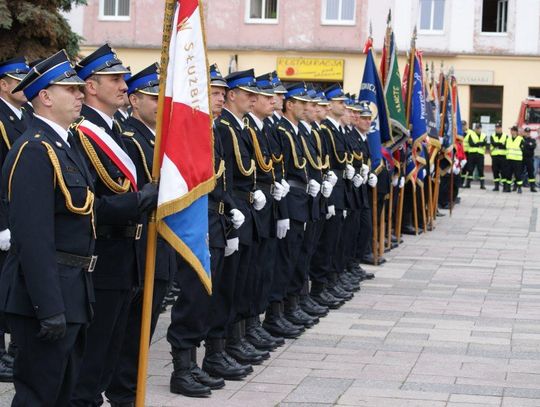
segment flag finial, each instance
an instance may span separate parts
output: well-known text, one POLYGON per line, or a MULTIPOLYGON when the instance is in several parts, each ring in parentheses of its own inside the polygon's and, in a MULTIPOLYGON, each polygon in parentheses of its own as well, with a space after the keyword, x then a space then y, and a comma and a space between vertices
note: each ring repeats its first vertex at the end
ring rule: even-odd
POLYGON ((391 23, 391 9, 389 9, 387 17, 387 25, 390 25, 391 23))
POLYGON ((369 38, 372 39, 373 35, 372 21, 370 19, 369 28, 369 38))

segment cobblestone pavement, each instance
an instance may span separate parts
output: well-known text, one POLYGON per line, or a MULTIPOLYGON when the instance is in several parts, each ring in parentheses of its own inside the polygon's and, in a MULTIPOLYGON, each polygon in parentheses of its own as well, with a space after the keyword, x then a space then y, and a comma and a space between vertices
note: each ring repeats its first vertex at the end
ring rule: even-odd
MULTIPOLYGON (((540 406, 540 222, 537 209, 540 199, 526 190, 522 196, 481 191, 474 188, 465 192, 451 219, 447 216, 438 219, 435 231, 415 237, 406 236, 404 244, 386 256, 389 261, 383 266, 375 268, 376 279, 363 284, 360 292, 340 309, 331 314, 297 340, 288 342, 243 382, 227 382, 225 389, 216 391, 208 399, 191 399, 169 393, 168 384, 172 368, 165 333, 169 318, 162 316, 151 351, 147 406, 256 406, 302 407, 307 406, 400 406, 459 407, 488 406, 521 407, 540 406)), ((5 387, 4 400, 9 400, 9 387, 5 387)))

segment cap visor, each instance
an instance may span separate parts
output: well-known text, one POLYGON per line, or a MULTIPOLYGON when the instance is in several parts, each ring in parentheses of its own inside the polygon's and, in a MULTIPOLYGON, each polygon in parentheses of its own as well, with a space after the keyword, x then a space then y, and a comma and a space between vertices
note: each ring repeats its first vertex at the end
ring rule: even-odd
POLYGON ((339 97, 335 97, 328 99, 331 101, 346 101, 347 99, 347 97, 343 96, 337 96, 339 97))
POLYGON ((274 93, 287 93, 287 89, 282 85, 279 85, 274 88, 274 93))
POLYGON ((9 73, 5 75, 13 79, 20 81, 28 74, 26 73, 9 73))
POLYGON ((156 86, 152 86, 141 89, 138 90, 138 92, 149 95, 154 96, 158 96, 159 94, 159 85, 154 85, 156 86))
POLYGON ((222 87, 227 88, 229 87, 225 81, 223 81, 225 80, 215 79, 210 81, 210 86, 222 87))
POLYGON ((131 71, 125 67, 120 63, 121 64, 117 64, 110 66, 106 66, 103 68, 97 71, 93 73, 97 75, 112 74, 124 74, 131 73, 131 71))
POLYGON ((259 88, 250 86, 239 86, 238 88, 251 93, 260 94, 261 92, 259 88))
POLYGON ((63 74, 62 77, 57 78, 51 81, 50 84, 70 86, 68 85, 78 85, 76 86, 82 85, 82 86, 86 85, 86 82, 76 75, 71 75, 73 76, 65 77, 63 74))
POLYGON ((290 98, 305 102, 310 102, 312 101, 310 97, 306 95, 305 96, 299 95, 297 96, 293 96, 290 98))
POLYGON ((258 95, 259 94, 265 96, 274 96, 275 93, 273 89, 259 89, 258 95))

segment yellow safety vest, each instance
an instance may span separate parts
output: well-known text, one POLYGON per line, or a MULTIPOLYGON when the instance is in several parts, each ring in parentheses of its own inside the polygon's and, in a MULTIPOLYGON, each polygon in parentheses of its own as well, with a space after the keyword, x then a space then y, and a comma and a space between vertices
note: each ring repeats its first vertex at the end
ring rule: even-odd
POLYGON ((482 132, 479 136, 475 131, 471 131, 470 134, 468 131, 469 141, 468 139, 469 148, 468 152, 471 153, 476 153, 484 155, 485 153, 485 146, 471 146, 471 143, 475 143, 473 144, 479 143, 486 140, 486 135, 482 132))
POLYGON ((464 153, 468 153, 470 152, 469 139, 471 137, 471 133, 474 133, 474 131, 470 129, 468 129, 465 134, 465 136, 463 142, 464 153))
POLYGON ((496 143, 505 145, 505 148, 496 147, 492 145, 491 152, 491 156, 506 156, 507 154, 506 146, 506 142, 509 137, 507 133, 503 133, 499 136, 495 133, 491 135, 491 144, 496 143))
POLYGON ((507 153, 507 160, 522 161, 523 159, 523 155, 521 145, 524 139, 519 135, 514 138, 511 137, 507 137, 506 145, 507 153))

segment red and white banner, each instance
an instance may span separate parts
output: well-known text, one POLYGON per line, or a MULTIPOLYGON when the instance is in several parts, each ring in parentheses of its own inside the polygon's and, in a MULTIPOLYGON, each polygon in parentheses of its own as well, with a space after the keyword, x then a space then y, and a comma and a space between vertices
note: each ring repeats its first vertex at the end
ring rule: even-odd
POLYGON ((213 143, 208 91, 209 77, 203 31, 202 8, 198 0, 177 0, 169 48, 169 59, 166 71, 166 82, 161 134, 160 153, 161 169, 157 217, 160 222, 157 229, 180 253, 198 274, 208 291, 211 291, 210 266, 208 240, 208 207, 207 194, 214 188, 213 143))
POLYGON ((96 143, 114 163, 118 168, 131 183, 134 190, 137 191, 137 174, 135 165, 129 156, 104 129, 87 120, 83 120, 79 126, 79 129, 96 143))

